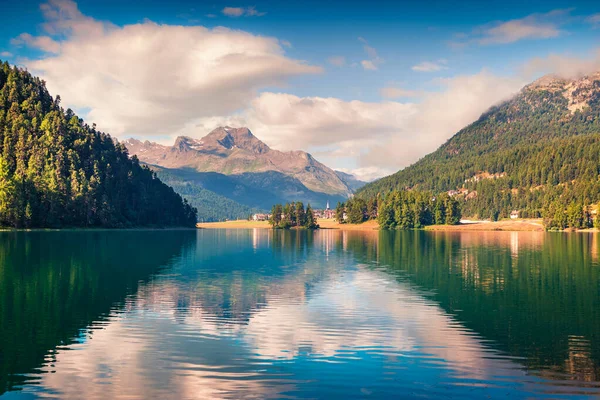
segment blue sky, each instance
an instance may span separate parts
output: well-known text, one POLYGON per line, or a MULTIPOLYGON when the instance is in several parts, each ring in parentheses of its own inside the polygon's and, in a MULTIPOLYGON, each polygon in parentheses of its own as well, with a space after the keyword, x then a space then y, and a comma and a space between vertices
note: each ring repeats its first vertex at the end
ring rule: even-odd
POLYGON ((0 58, 25 66, 46 79, 52 94, 60 94, 64 104, 119 138, 133 136, 168 142, 181 133, 200 138, 219 123, 248 125, 257 136, 278 149, 305 149, 333 167, 345 169, 370 177, 400 169, 431 151, 490 106, 517 91, 525 83, 545 73, 580 74, 599 65, 600 2, 584 1, 423 2, 292 2, 270 1, 237 2, 223 1, 87 1, 53 0, 42 2, 26 0, 3 5, 0 21, 0 58))

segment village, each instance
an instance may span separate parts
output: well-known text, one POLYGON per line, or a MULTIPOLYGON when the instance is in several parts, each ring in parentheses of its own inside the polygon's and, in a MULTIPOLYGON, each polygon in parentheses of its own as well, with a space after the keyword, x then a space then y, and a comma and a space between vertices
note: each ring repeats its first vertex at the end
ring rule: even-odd
MULTIPOLYGON (((328 200, 325 209, 313 209, 313 215, 315 219, 335 219, 335 210, 330 209, 330 204, 328 200)), ((269 213, 256 213, 252 215, 252 221, 266 221, 270 220, 272 215, 269 213)), ((344 212, 344 219, 346 216, 344 212)))

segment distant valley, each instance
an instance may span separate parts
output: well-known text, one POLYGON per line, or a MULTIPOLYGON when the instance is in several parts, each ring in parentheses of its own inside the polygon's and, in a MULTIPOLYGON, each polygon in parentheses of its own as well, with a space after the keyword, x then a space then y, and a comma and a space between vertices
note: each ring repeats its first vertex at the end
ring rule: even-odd
POLYGON ((211 221, 223 219, 244 218, 257 211, 270 209, 273 204, 294 201, 309 203, 316 208, 324 208, 327 202, 333 204, 345 200, 366 183, 359 180, 350 174, 333 170, 318 161, 311 155, 303 151, 284 152, 272 149, 259 139, 247 128, 218 127, 200 140, 183 136, 177 138, 173 146, 167 146, 152 142, 130 139, 123 142, 131 155, 136 155, 141 162, 146 164, 156 172, 160 179, 171 186, 197 208, 200 221, 211 221))

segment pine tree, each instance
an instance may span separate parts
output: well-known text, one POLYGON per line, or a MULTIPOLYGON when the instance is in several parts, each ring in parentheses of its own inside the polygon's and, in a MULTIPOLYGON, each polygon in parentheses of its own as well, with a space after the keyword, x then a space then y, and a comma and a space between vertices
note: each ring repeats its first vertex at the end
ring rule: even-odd
POLYGON ((0 219, 1 223, 11 225, 13 224, 15 210, 14 208, 15 185, 10 175, 8 165, 4 158, 0 156, 0 219))
POLYGON ((568 227, 579 229, 583 227, 583 207, 573 202, 567 207, 567 223, 568 227))
POLYGON ((295 205, 295 222, 296 226, 305 226, 306 222, 306 215, 303 203, 301 202, 296 202, 295 205))
POLYGON ((309 202, 306 208, 306 217, 304 226, 308 229, 315 229, 319 227, 314 216, 314 212, 309 202))
POLYGON ((339 224, 344 223, 345 223, 344 215, 346 211, 345 210, 345 204, 341 202, 338 202, 335 211, 335 218, 339 224))
POLYGON ((272 207, 271 216, 269 222, 273 227, 279 227, 280 224, 282 220, 282 216, 283 210, 281 204, 277 204, 272 207))

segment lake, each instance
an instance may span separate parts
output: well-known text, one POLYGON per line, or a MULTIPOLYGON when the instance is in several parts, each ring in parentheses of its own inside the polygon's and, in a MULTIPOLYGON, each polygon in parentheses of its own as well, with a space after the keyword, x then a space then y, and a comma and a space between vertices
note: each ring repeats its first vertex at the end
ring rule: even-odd
POLYGON ((600 234, 590 233, 486 232, 426 232, 274 231, 257 230, 0 232, 0 393, 2 398, 160 398, 328 398, 582 398, 600 396, 600 234))

